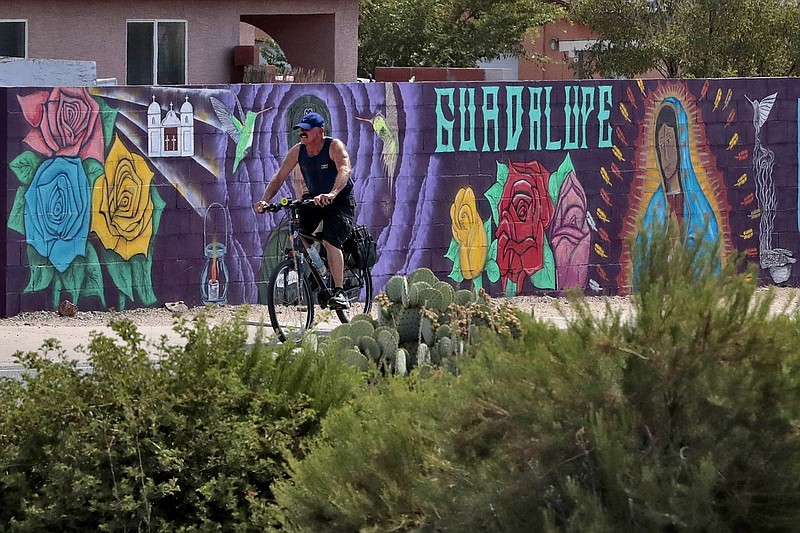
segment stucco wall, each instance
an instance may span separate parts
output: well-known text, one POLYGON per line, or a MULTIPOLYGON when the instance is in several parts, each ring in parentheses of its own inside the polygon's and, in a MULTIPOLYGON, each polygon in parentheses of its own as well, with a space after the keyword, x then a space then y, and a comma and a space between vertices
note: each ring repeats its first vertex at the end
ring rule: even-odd
POLYGON ((5 182, 5 313, 54 308, 66 297, 84 309, 131 308, 181 300, 193 305, 204 301, 205 251, 210 241, 226 244, 217 272, 225 277, 225 303, 263 302, 265 279, 275 259, 281 216, 254 214, 251 208, 295 138, 290 127, 308 108, 328 116, 330 133, 346 141, 354 168, 359 223, 366 224, 378 240, 380 259, 373 272, 379 289, 391 275, 424 266, 460 287, 483 287, 493 294, 558 294, 575 285, 591 295, 630 293, 636 270, 623 242, 636 236, 640 222, 677 218, 688 237, 701 238, 706 221, 723 243, 720 263, 739 251, 760 267, 760 282, 797 286, 798 226, 798 105, 800 82, 793 79, 714 79, 581 82, 291 84, 169 88, 153 87, 97 87, 90 89, 0 88, 0 144, 5 182), (267 110, 255 118, 252 145, 240 161, 235 142, 225 132, 225 113, 214 112, 212 98, 238 117, 237 99, 245 112, 267 110), (190 129, 179 132, 181 153, 163 153, 164 144, 148 145, 170 109, 183 114, 175 119, 190 129), (148 109, 152 109, 155 127, 148 132, 148 109), (55 131, 76 131, 74 137, 59 137, 55 131), (680 195, 665 194, 673 185, 680 195))
POLYGON ((283 47, 293 51, 297 48, 312 55, 293 54, 296 66, 326 70, 329 80, 343 82, 356 80, 358 4, 356 0, 321 1, 317 0, 243 0, 231 1, 189 0, 175 3, 157 0, 82 2, 75 0, 12 0, 0 2, 0 19, 24 19, 28 21, 29 58, 95 61, 99 78, 116 78, 120 84, 126 83, 126 48, 127 20, 187 20, 188 33, 187 58, 189 84, 230 83, 233 64, 233 48, 240 44, 240 22, 250 16, 268 20, 274 16, 282 17, 281 30, 287 34, 276 38, 283 47), (304 22, 320 19, 330 22, 315 34, 308 35, 304 22), (315 55, 321 52, 324 58, 320 61, 315 55))

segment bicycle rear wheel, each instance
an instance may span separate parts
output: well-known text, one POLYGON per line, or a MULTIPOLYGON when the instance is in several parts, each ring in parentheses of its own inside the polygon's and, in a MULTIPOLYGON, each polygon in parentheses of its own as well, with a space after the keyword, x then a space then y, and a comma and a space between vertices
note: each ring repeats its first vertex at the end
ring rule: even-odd
POLYGON ((282 342, 289 340, 298 340, 306 329, 312 325, 314 314, 314 305, 311 292, 306 280, 297 273, 294 260, 288 259, 278 264, 270 277, 267 292, 267 304, 272 328, 282 342))
POLYGON ((370 314, 374 295, 373 283, 370 269, 355 269, 345 268, 345 291, 351 304, 349 309, 337 309, 336 312, 338 317, 342 323, 348 323, 353 316, 363 313, 370 314))

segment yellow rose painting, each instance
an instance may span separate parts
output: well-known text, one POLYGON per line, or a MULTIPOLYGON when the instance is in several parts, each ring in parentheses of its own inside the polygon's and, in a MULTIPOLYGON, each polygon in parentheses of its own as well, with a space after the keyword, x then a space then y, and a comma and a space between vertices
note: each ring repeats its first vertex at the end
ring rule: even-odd
POLYGON ((142 156, 130 152, 116 136, 105 162, 105 174, 97 178, 93 189, 92 204, 93 212, 91 230, 96 233, 104 247, 115 252, 127 261, 137 254, 147 255, 148 249, 153 233, 153 216, 154 206, 151 196, 151 182, 154 174, 142 156))
POLYGON ((478 212, 474 191, 468 187, 459 190, 450 210, 453 237, 460 247, 459 255, 461 272, 464 279, 473 279, 482 273, 486 261, 488 247, 486 230, 478 212))

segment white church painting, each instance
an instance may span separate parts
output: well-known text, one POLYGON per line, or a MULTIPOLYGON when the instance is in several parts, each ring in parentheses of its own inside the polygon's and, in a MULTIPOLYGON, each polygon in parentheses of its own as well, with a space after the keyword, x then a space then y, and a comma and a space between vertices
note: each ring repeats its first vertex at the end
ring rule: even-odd
POLYGON ((148 109, 148 157, 190 157, 194 155, 194 111, 187 95, 179 111, 175 113, 172 102, 162 120, 162 108, 153 95, 153 100, 148 109))

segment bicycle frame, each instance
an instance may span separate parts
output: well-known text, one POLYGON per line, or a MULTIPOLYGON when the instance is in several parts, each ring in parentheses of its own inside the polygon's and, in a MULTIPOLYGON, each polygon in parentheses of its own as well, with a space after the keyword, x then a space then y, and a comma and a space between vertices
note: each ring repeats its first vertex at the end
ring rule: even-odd
MULTIPOLYGON (((309 200, 299 200, 289 201, 283 198, 281 205, 290 211, 290 247, 285 250, 284 258, 293 260, 299 276, 304 276, 306 268, 316 284, 315 293, 323 296, 326 301, 333 297, 330 288, 323 277, 310 259, 308 248, 318 241, 322 247, 322 241, 313 235, 300 234, 298 207, 306 203, 314 203, 309 200)), ((327 268, 327 257, 323 260, 327 268)))

